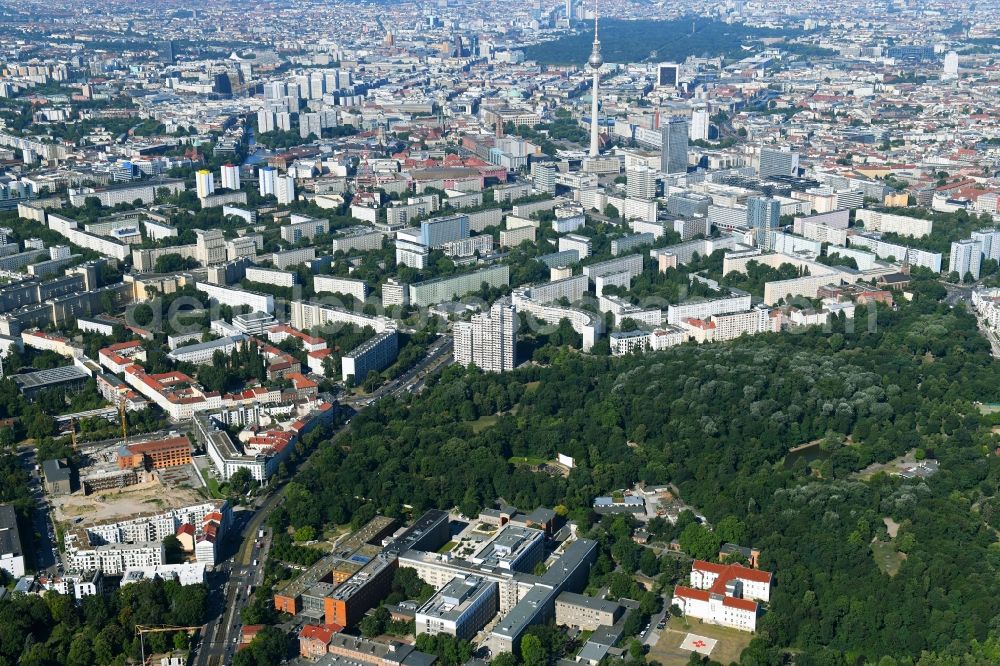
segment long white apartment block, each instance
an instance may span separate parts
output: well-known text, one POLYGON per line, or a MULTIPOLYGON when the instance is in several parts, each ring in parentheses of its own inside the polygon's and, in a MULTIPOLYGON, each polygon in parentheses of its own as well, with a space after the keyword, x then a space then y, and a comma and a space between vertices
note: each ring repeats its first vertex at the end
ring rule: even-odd
POLYGON ((631 278, 634 278, 641 274, 643 266, 643 259, 641 254, 635 254, 588 265, 583 267, 583 274, 593 281, 598 277, 614 273, 619 273, 623 272, 628 273, 631 278))
POLYGON ((919 266, 927 268, 936 273, 941 272, 942 258, 941 253, 930 252, 885 241, 867 235, 855 234, 848 238, 850 246, 864 247, 874 252, 879 259, 893 260, 898 263, 905 261, 911 266, 919 266))
POLYGON ((298 274, 294 272, 252 266, 245 269, 245 277, 247 281, 265 284, 270 284, 283 287, 292 287, 298 282, 298 274))
POLYGON ((816 223, 804 220, 795 224, 794 228, 795 232, 805 238, 817 241, 821 243, 827 243, 841 246, 846 245, 848 234, 847 230, 820 223, 816 223))
POLYGON ((363 328, 367 326, 379 333, 395 328, 396 324, 392 319, 382 316, 370 316, 336 307, 319 303, 310 303, 302 301, 291 301, 290 306, 290 322, 292 327, 301 331, 308 331, 318 326, 335 326, 339 324, 350 324, 363 328))
POLYGON ((119 260, 124 260, 131 253, 128 245, 80 230, 76 221, 59 215, 48 213, 47 218, 48 225, 51 230, 61 235, 73 244, 119 260))
POLYGON ((274 295, 266 294, 246 290, 215 285, 205 282, 196 282, 196 289, 221 305, 227 305, 231 307, 246 306, 252 311, 259 311, 274 314, 274 295))
POLYGON ((696 301, 669 305, 667 309, 666 322, 670 324, 677 324, 683 319, 691 318, 706 319, 712 315, 750 310, 751 304, 751 295, 747 293, 741 293, 722 298, 696 301))
POLYGON ((922 237, 931 234, 933 226, 933 221, 918 218, 898 215, 867 209, 858 209, 855 219, 863 223, 866 231, 877 231, 911 237, 922 237))
POLYGON ((339 293, 352 296, 356 301, 363 301, 367 298, 368 292, 367 284, 362 280, 332 276, 322 275, 316 275, 313 279, 313 288, 316 293, 339 293))

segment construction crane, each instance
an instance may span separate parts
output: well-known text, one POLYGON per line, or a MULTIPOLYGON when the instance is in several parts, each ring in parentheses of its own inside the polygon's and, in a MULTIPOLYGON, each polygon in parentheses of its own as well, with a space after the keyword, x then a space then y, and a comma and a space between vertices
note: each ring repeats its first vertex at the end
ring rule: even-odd
POLYGON ((186 631, 190 636, 204 627, 202 626, 183 626, 161 625, 154 626, 140 625, 136 625, 135 628, 136 635, 140 636, 141 656, 141 662, 143 666, 147 663, 144 647, 144 635, 151 633, 164 633, 168 632, 173 633, 181 631, 186 631))
POLYGON ((122 430, 123 442, 123 446, 127 446, 127 425, 125 403, 124 396, 119 396, 118 405, 119 417, 122 430))

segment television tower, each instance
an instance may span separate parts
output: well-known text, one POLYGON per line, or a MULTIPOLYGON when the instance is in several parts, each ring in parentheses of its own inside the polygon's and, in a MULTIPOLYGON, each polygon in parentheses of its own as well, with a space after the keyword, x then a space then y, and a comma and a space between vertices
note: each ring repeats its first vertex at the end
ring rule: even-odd
POLYGON ((598 108, 600 69, 603 63, 598 36, 598 9, 595 2, 594 37, 592 52, 588 60, 588 66, 592 69, 593 77, 592 98, 591 129, 589 156, 593 158, 598 156, 599 149, 598 108))

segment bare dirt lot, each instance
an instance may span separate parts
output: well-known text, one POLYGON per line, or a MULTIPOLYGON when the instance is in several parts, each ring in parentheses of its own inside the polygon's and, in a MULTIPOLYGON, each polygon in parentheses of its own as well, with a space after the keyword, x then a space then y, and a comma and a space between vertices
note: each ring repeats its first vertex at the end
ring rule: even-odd
POLYGON ((113 490, 96 493, 86 496, 79 491, 73 495, 54 497, 55 517, 60 524, 72 523, 78 518, 84 518, 81 522, 92 523, 126 519, 142 513, 150 513, 199 503, 205 500, 195 489, 188 487, 168 487, 156 482, 152 482, 113 490))

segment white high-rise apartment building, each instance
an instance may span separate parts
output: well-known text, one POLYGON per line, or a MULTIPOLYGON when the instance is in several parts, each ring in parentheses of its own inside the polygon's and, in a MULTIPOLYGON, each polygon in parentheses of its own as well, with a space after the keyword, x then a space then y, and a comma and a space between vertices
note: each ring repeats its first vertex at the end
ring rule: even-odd
POLYGON ((630 167, 626 171, 626 190, 628 198, 643 199, 651 199, 655 197, 656 193, 656 172, 647 166, 630 167))
POLYGON ((239 167, 231 164, 226 164, 221 167, 221 186, 226 189, 235 190, 240 190, 240 182, 239 167))
POLYGON ((959 66, 959 59, 958 54, 954 51, 949 51, 944 58, 943 79, 953 79, 958 78, 959 66))
POLYGON ((279 204, 288 204, 295 200, 295 179, 287 175, 282 176, 277 176, 275 180, 275 195, 279 204))
POLYGON ((196 193, 199 198, 204 198, 214 193, 215 187, 214 176, 210 170, 203 169, 196 172, 196 193))
POLYGON ((276 186, 277 174, 276 170, 271 167, 262 167, 259 172, 259 190, 260 196, 276 195, 276 186))
POLYGON ((258 119, 257 127, 258 133, 273 132, 276 128, 276 116, 275 112, 265 109, 258 110, 257 121, 258 119))
POLYGON ((488 313, 475 314, 470 322, 459 322, 454 327, 454 356, 456 363, 466 366, 472 364, 487 372, 504 372, 513 370, 516 364, 516 338, 518 326, 517 312, 511 303, 507 300, 495 302, 488 313))
POLYGON ((709 128, 710 122, 708 109, 704 107, 693 108, 689 130, 689 138, 692 140, 708 140, 709 136, 709 128))
POLYGON ((965 239, 958 241, 952 242, 949 261, 949 272, 957 272, 960 280, 970 273, 974 279, 978 279, 980 275, 983 246, 980 241, 969 239, 965 239))
POLYGON ((227 260, 226 245, 225 239, 222 231, 217 229, 203 230, 195 228, 194 232, 196 236, 196 245, 195 258, 204 266, 209 266, 223 263, 227 260))
POLYGON ((278 81, 276 82, 271 82, 264 85, 264 97, 268 100, 280 100, 286 96, 286 84, 282 81, 278 81))

